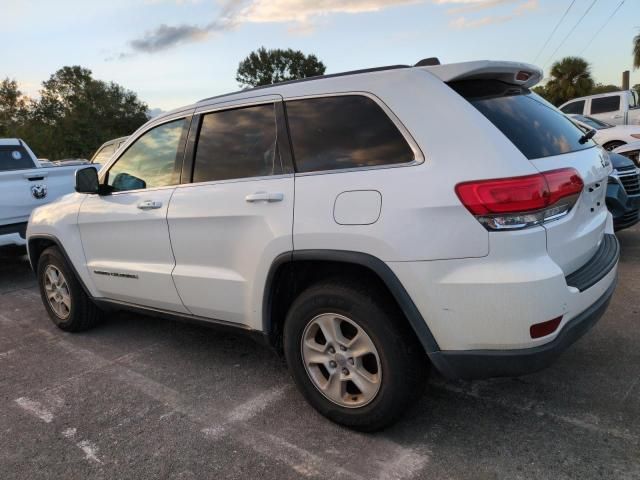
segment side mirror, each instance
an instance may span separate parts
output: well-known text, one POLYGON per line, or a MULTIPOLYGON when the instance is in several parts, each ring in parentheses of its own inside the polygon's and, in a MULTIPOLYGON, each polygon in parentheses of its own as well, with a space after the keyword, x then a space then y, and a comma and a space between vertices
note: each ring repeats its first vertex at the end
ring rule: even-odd
POLYGON ((77 193, 93 194, 97 194, 100 192, 100 188, 97 170, 93 167, 81 168, 75 172, 75 189, 77 193))

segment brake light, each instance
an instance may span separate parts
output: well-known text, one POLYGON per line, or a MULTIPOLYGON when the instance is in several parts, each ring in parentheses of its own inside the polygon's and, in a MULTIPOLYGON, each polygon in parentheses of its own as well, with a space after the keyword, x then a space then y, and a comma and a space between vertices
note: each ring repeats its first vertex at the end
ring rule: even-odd
POLYGON ((571 167, 532 175, 499 179, 482 180, 460 183, 455 187, 456 193, 465 207, 489 230, 520 229, 557 219, 569 213, 582 191, 584 184, 577 171, 571 167))

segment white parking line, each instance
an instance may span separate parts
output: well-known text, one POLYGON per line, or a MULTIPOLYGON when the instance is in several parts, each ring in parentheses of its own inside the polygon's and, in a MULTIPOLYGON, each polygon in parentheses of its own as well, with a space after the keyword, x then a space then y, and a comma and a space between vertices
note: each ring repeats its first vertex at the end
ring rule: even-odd
POLYGON ((39 418, 47 423, 51 423, 54 417, 52 412, 45 408, 42 404, 38 402, 25 397, 21 397, 16 399, 15 398, 15 403, 29 413, 39 418))

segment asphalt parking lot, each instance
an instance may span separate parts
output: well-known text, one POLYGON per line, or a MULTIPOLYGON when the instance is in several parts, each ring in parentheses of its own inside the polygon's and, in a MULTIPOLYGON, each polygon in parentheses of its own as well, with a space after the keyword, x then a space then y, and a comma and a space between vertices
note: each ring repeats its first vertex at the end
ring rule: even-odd
POLYGON ((226 478, 286 479, 291 478, 402 479, 533 479, 640 478, 640 227, 619 234, 622 246, 619 285, 610 308, 598 325, 560 358, 552 368, 528 377, 471 382, 447 381, 433 374, 427 393, 403 421, 384 432, 370 435, 355 433, 328 422, 308 406, 293 385, 281 359, 248 338, 197 326, 127 314, 117 314, 97 329, 81 334, 67 334, 57 330, 47 318, 25 257, 4 249, 0 257, 0 479, 172 478, 183 479, 226 478))

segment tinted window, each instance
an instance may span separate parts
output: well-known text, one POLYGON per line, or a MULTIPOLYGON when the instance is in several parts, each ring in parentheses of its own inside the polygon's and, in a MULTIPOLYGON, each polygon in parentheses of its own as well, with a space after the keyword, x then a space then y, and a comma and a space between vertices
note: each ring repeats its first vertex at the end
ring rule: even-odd
POLYGON ((5 171, 36 168, 31 158, 24 147, 20 146, 0 146, 0 171, 5 171))
POLYGON ((274 103, 206 114, 203 118, 197 146, 193 181, 198 182, 266 176, 282 173, 282 166, 277 148, 277 129, 274 103))
POLYGON ((570 114, 582 114, 584 110, 585 101, 575 101, 577 102, 573 102, 566 105, 561 109, 563 113, 570 114))
POLYGON ((620 110, 620 96, 609 96, 611 97, 595 98, 591 100, 591 114, 596 114, 616 111, 620 110))
POLYGON ((466 99, 501 131, 527 158, 532 159, 572 152, 593 147, 595 144, 591 141, 580 143, 583 133, 571 120, 546 101, 528 89, 492 80, 471 80, 451 83, 450 86, 466 99))
POLYGON ((179 183, 180 173, 180 165, 178 153, 182 153, 182 145, 181 138, 186 119, 181 119, 157 127, 147 132, 135 141, 110 169, 108 176, 108 184, 112 186, 115 191, 125 191, 174 185, 179 183))
POLYGON ((350 168, 405 163, 414 160, 413 152, 400 132, 384 111, 372 100, 366 97, 352 95, 289 101, 286 105, 291 137, 295 159, 298 171, 303 172, 350 168))
POLYGON ((92 161, 92 163, 101 163, 103 164, 110 159, 113 154, 115 153, 115 149, 113 144, 104 147, 97 152, 92 161))

